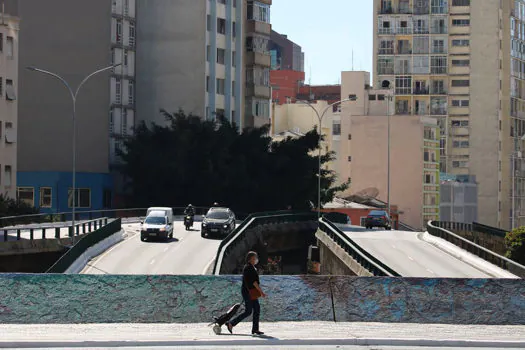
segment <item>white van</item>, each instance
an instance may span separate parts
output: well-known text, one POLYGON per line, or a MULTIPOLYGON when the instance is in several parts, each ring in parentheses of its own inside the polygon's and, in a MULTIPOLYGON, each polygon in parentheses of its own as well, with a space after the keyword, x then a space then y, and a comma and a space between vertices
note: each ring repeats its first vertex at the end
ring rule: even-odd
POLYGON ((172 224, 173 222, 173 209, 168 207, 152 207, 148 208, 146 216, 164 216, 168 218, 168 224, 172 224))

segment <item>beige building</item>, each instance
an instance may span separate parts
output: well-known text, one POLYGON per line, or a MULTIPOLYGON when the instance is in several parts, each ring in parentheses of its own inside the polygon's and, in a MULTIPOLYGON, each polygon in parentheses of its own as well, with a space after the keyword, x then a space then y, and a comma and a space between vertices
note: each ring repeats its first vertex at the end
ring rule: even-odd
POLYGON ((16 7, 12 8, 8 7, 6 13, 0 15, 0 193, 8 196, 11 198, 16 198, 17 147, 18 109, 17 95, 18 77, 18 63, 19 21, 17 14, 16 7))
POLYGON ((138 40, 141 44, 137 60, 137 115, 139 120, 160 123, 166 122, 158 110, 164 109, 169 112, 183 111, 212 120, 220 114, 243 128, 268 124, 270 111, 270 63, 269 43, 271 30, 270 17, 271 0, 239 0, 235 1, 215 0, 181 1, 165 0, 138 0, 138 40))
MULTIPOLYGON (((326 139, 323 147, 335 152, 337 158, 330 166, 337 174, 340 181, 351 178, 351 186, 346 195, 358 193, 371 196, 385 202, 388 198, 387 189, 388 185, 388 111, 390 106, 391 121, 390 142, 391 172, 390 203, 399 207, 401 222, 420 229, 426 221, 439 219, 439 128, 435 119, 422 116, 393 116, 394 104, 388 101, 389 90, 373 90, 370 85, 370 74, 366 72, 342 72, 341 99, 355 96, 358 100, 344 103, 339 107, 329 107, 327 101, 317 101, 311 105, 321 114, 326 108, 327 112, 323 118, 322 131, 326 139)), ((280 140, 285 136, 290 136, 304 134, 319 124, 317 116, 311 107, 300 103, 274 106, 272 129, 275 140, 280 140)))
POLYGON ((485 224, 507 229, 525 224, 525 166, 522 137, 525 133, 525 43, 525 0, 420 0, 374 0, 375 32, 374 39, 375 83, 389 81, 395 92, 396 114, 408 116, 422 115, 436 118, 441 128, 440 136, 441 171, 450 174, 475 176, 478 183, 479 221, 485 224))

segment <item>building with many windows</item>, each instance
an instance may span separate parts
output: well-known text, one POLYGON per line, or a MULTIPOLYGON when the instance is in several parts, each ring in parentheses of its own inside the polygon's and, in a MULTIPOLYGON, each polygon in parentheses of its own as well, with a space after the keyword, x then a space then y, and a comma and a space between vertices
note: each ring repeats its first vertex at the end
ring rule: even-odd
POLYGON ((159 111, 175 112, 180 110, 212 120, 220 115, 242 127, 264 124, 268 123, 270 108, 270 84, 269 80, 270 58, 268 47, 271 29, 270 20, 270 10, 271 0, 250 1, 242 0, 204 0, 198 1, 138 0, 137 13, 138 18, 137 39, 140 44, 137 59, 137 118, 147 123, 154 122, 162 124, 166 121, 159 111))
POLYGON ((18 66, 19 54, 18 50, 19 34, 19 22, 17 4, 12 1, 0 1, 0 6, 4 7, 4 13, 0 14, 0 193, 6 195, 11 198, 16 198, 17 145, 18 109, 17 93, 18 81, 18 66))
POLYGON ((375 78, 377 85, 388 81, 395 94, 395 114, 399 116, 429 116, 437 120, 440 126, 441 171, 449 174, 475 176, 478 186, 479 222, 507 229, 525 224, 525 161, 523 157, 523 140, 525 133, 525 96, 524 92, 525 52, 525 0, 485 0, 481 1, 463 0, 374 0, 375 26, 374 44, 375 78))
POLYGON ((117 162, 115 151, 122 144, 122 138, 130 134, 134 125, 135 85, 134 81, 135 33, 135 0, 88 1, 49 0, 45 1, 18 1, 19 14, 22 19, 20 27, 19 113, 18 144, 18 196, 45 212, 70 211, 74 203, 81 210, 111 208, 114 189, 114 178, 110 173, 111 165, 117 162), (72 101, 65 87, 57 80, 49 76, 25 69, 29 65, 61 75, 74 89, 89 74, 113 63, 123 63, 118 67, 93 77, 81 88, 77 101, 76 159, 77 191, 72 193, 72 101))

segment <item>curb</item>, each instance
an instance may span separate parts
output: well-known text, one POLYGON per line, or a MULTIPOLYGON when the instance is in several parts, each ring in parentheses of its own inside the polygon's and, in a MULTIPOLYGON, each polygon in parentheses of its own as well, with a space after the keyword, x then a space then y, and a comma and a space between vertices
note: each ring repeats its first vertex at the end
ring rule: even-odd
POLYGON ((525 341, 498 341, 464 340, 440 340, 418 339, 387 339, 377 338, 329 339, 288 339, 282 340, 274 338, 261 339, 256 337, 252 340, 208 340, 140 341, 73 341, 69 342, 65 341, 34 342, 28 341, 0 342, 0 348, 30 348, 34 349, 43 348, 62 348, 81 347, 85 348, 98 347, 110 348, 123 347, 184 347, 207 346, 219 347, 242 346, 392 346, 415 347, 453 347, 476 348, 497 348, 520 349, 525 348, 525 341))

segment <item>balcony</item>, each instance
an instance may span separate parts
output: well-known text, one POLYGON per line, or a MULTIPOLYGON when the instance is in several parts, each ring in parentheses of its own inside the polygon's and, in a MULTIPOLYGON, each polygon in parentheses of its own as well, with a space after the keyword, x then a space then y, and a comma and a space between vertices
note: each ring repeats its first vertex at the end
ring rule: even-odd
POLYGON ((411 109, 405 106, 396 106, 396 115, 410 115, 411 113, 411 109))
POLYGON ((431 88, 430 94, 435 95, 447 95, 448 93, 446 89, 444 88, 433 88, 432 90, 431 88))
POLYGON ((431 67, 431 74, 447 74, 447 67, 431 67))
POLYGON ((396 87, 395 91, 396 95, 411 95, 412 93, 412 89, 409 87, 396 87))
POLYGON ((270 99, 271 97, 271 90, 269 86, 255 85, 257 84, 251 83, 246 83, 245 86, 245 96, 250 97, 255 97, 265 99, 270 99))
POLYGON ((404 48, 398 48, 397 53, 399 55, 405 55, 412 54, 412 49, 410 48, 406 48, 402 47, 404 48))
POLYGON ((432 115, 440 116, 443 115, 447 115, 447 111, 448 112, 446 107, 440 107, 436 108, 431 108, 430 113, 432 115))
POLYGON ((268 36, 270 36, 271 32, 271 25, 268 23, 252 20, 248 20, 246 23, 246 33, 256 33, 268 36))
POLYGON ((429 95, 429 89, 425 87, 421 87, 423 88, 415 88, 413 92, 415 96, 416 95, 429 95))
POLYGON ((250 51, 246 52, 246 66, 253 66, 255 65, 265 67, 270 67, 271 65, 271 56, 268 54, 263 53, 259 52, 250 51))

